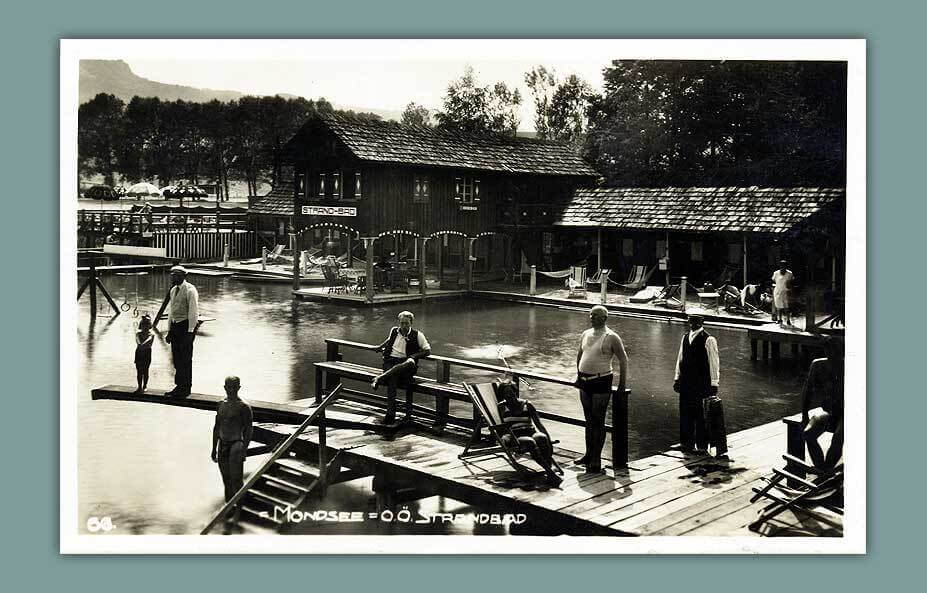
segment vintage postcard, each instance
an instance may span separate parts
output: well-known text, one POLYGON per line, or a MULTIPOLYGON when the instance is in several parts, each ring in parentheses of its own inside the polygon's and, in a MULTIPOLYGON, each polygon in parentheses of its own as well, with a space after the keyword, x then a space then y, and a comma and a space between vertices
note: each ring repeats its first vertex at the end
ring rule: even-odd
POLYGON ((61 294, 61 552, 66 553, 512 553, 563 554, 662 553, 866 553, 865 40, 573 40, 567 39, 61 40, 60 154, 61 294))

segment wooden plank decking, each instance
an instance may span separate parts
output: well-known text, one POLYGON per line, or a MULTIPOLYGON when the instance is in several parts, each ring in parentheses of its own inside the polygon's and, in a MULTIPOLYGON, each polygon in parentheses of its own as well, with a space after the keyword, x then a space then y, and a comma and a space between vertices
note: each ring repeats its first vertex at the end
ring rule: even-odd
MULTIPOLYGON (((801 514, 786 512, 765 526, 761 534, 750 532, 746 526, 755 519, 762 505, 749 503, 753 487, 762 485, 761 477, 771 474, 771 467, 783 467, 782 455, 786 450, 786 425, 780 420, 729 435, 730 463, 705 456, 687 456, 673 449, 631 462, 628 469, 588 475, 569 463, 575 452, 557 449, 557 458, 565 470, 565 480, 558 489, 537 489, 517 477, 502 456, 491 456, 464 461, 457 458, 468 440, 464 434, 447 430, 438 435, 426 428, 387 439, 371 431, 333 427, 340 425, 371 424, 380 414, 360 404, 340 402, 326 412, 328 425, 325 437, 329 457, 341 449, 344 467, 387 479, 397 487, 413 487, 420 497, 440 495, 495 512, 524 512, 531 524, 559 526, 561 532, 579 535, 644 535, 655 536, 700 535, 725 536, 788 535, 840 536, 843 532, 801 514)), ((303 405, 252 402, 256 417, 255 441, 277 443, 294 431, 293 422, 312 412, 303 405)), ((179 400, 165 397, 159 392, 133 395, 130 388, 111 386, 93 390, 93 398, 173 405, 214 410, 221 397, 197 394, 179 400)), ((300 438, 305 461, 317 462, 319 427, 311 426, 300 438)))

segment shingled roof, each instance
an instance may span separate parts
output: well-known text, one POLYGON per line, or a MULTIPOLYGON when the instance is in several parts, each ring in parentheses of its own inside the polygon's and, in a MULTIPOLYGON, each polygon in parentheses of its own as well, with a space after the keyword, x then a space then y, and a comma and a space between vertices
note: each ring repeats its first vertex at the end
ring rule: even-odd
MULTIPOLYGON (((368 120, 339 114, 325 114, 319 118, 350 150, 357 158, 367 161, 413 165, 435 166, 529 174, 582 176, 593 177, 599 175, 570 146, 528 138, 503 136, 494 134, 468 134, 444 131, 422 126, 406 125, 391 121, 368 120)), ((300 137, 298 133, 290 143, 300 137)))
POLYGON ((295 188, 293 182, 278 182, 277 186, 273 188, 270 192, 263 197, 250 208, 249 213, 253 214, 272 215, 292 215, 294 210, 294 192, 295 188))
POLYGON ((571 202, 554 224, 561 226, 605 227, 625 229, 700 232, 725 232, 778 234, 786 232, 822 209, 845 199, 845 190, 841 188, 780 188, 730 187, 725 188, 611 188, 577 189, 571 202))

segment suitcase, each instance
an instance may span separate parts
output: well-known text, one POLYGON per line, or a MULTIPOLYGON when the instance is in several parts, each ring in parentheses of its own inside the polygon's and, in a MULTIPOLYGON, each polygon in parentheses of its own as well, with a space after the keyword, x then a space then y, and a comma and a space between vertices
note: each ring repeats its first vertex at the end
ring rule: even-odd
POLYGON ((715 455, 719 457, 726 454, 728 450, 723 405, 721 398, 717 396, 710 396, 704 400, 703 404, 706 424, 709 440, 709 445, 715 447, 716 451, 715 455))

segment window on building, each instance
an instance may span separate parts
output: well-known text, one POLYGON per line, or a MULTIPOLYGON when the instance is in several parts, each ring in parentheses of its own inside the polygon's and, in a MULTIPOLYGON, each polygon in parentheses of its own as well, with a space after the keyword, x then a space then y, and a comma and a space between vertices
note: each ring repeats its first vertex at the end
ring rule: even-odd
POLYGON ((661 259, 667 257, 667 240, 658 240, 654 243, 656 243, 656 258, 661 259))
POLYGON ((622 256, 627 257, 634 257, 634 240, 629 238, 622 239, 622 256))
POLYGON ((743 254, 743 243, 728 243, 728 263, 733 264, 740 264, 742 260, 743 254))
POLYGON ((301 198, 306 196, 306 174, 299 174, 297 177, 297 186, 296 190, 297 196, 301 198))
POLYGON ((480 180, 472 177, 455 177, 455 200, 464 204, 474 204, 479 202, 481 197, 480 192, 480 180))
POLYGON ((691 261, 695 262, 699 262, 703 261, 703 241, 692 241, 691 244, 691 248, 690 252, 691 256, 691 261))
POLYGON ((412 193, 413 202, 425 203, 429 201, 430 195, 430 179, 428 176, 415 174, 413 178, 413 195, 412 193))
POLYGON ((319 174, 318 189, 318 199, 322 199, 339 200, 343 198, 342 192, 341 173, 336 171, 319 174))

